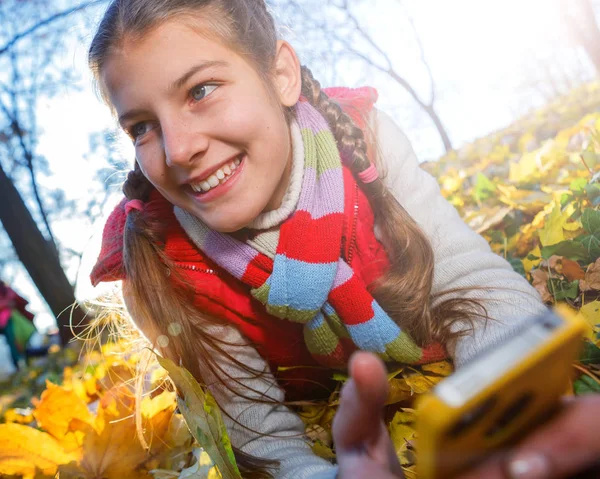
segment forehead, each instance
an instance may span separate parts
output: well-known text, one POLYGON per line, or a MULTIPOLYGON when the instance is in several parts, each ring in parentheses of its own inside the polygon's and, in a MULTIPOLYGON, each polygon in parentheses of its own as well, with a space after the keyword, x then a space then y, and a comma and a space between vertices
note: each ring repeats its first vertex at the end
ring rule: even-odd
POLYGON ((120 96, 120 92, 130 95, 143 86, 167 88, 193 65, 208 62, 223 62, 232 67, 242 67, 246 62, 234 50, 220 41, 215 31, 206 25, 206 30, 200 25, 178 20, 169 20, 138 37, 128 36, 110 53, 100 73, 101 86, 115 107, 115 95, 120 96))

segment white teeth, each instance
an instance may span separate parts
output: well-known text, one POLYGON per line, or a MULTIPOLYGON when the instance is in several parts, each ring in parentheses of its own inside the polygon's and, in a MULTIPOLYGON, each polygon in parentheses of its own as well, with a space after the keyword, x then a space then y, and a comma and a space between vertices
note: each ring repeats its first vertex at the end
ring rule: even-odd
POLYGON ((216 187, 219 183, 219 179, 214 175, 211 175, 207 180, 208 184, 212 187, 216 187))
POLYGON ((196 192, 206 192, 222 183, 226 182, 231 174, 237 169, 241 162, 240 158, 236 158, 235 160, 219 169, 215 173, 205 180, 199 183, 191 185, 192 189, 196 192))

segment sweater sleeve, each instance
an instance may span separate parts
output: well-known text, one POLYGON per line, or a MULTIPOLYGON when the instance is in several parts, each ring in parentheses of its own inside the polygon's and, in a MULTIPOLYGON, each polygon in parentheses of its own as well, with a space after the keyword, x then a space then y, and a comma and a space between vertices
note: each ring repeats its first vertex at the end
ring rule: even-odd
MULTIPOLYGON (((421 168, 408 139, 390 117, 380 111, 374 111, 373 121, 380 158, 387 173, 384 181, 399 202, 419 225, 432 244, 435 261, 432 293, 458 288, 483 287, 487 289, 460 293, 464 297, 481 299, 493 321, 476 321, 473 333, 462 337, 447 346, 458 368, 468 362, 479 353, 508 337, 529 317, 544 312, 546 308, 539 294, 526 279, 514 271, 506 260, 492 251, 487 241, 464 223, 457 211, 442 195, 436 179, 421 168)), ((461 330, 466 329, 466 323, 457 323, 454 329, 461 330)))
POLYGON ((250 373, 231 360, 224 358, 219 364, 223 378, 225 374, 233 379, 227 381, 229 385, 236 383, 242 385, 234 387, 243 397, 231 391, 209 371, 203 371, 203 376, 209 388, 224 412, 223 417, 233 446, 248 454, 264 459, 278 461, 280 465, 274 476, 278 479, 335 479, 338 467, 315 455, 304 436, 304 424, 298 415, 285 406, 261 401, 272 400, 280 402, 284 400, 284 392, 277 383, 267 364, 254 347, 248 344, 233 326, 214 327, 213 335, 232 345, 227 351, 243 364, 256 371, 265 371, 259 378, 250 373))

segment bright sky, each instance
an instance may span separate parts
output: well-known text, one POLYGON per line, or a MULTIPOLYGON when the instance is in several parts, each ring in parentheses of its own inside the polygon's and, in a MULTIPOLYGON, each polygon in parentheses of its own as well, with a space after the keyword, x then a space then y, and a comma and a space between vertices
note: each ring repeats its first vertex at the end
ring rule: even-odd
MULTIPOLYGON (((388 51, 398 72, 406 76, 426 98, 430 87, 416 46, 407 39, 406 22, 400 22, 406 10, 411 12, 438 86, 438 111, 456 147, 506 125, 541 100, 530 93, 528 97, 518 94, 517 88, 531 72, 538 68, 536 58, 559 58, 569 71, 591 72, 584 56, 567 46, 557 44, 560 20, 548 7, 555 0, 405 0, 405 11, 398 0, 370 0, 368 9, 360 12, 361 18, 369 24, 375 40, 388 51)), ((45 129, 38 149, 49 161, 54 176, 43 183, 67 188, 68 197, 86 201, 95 171, 94 165, 82 159, 89 149, 89 133, 114 124, 110 115, 91 90, 91 79, 87 73, 85 57, 87 44, 75 44, 66 59, 82 75, 81 92, 66 84, 64 93, 40 106, 38 123, 45 129)), ((419 157, 423 160, 436 159, 442 152, 440 140, 425 116, 415 113, 414 106, 400 88, 380 74, 367 80, 380 91, 379 108, 389 112, 407 133, 419 157)), ((80 225, 67 220, 53 224, 55 234, 70 248, 86 251, 82 270, 89 270, 99 248, 90 238, 95 231, 97 240, 103 219, 99 219, 95 225, 80 225)), ((25 271, 19 270, 13 284, 18 291, 30 300, 37 326, 44 329, 55 322, 40 297, 25 271)), ((351 87, 364 77, 363 71, 348 71, 341 75, 351 87)), ((133 148, 125 140, 121 146, 124 158, 133 158, 133 148)), ((83 280, 80 292, 84 298, 91 294, 83 280)), ((75 265, 69 265, 68 275, 73 281, 76 271, 75 265)), ((116 196, 109 206, 115 205, 116 196)))

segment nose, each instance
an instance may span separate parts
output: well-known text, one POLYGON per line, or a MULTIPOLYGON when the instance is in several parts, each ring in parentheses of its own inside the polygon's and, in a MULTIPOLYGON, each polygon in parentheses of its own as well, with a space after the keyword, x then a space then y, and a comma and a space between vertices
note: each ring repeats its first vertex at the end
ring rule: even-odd
POLYGON ((188 166, 193 163, 194 159, 202 156, 208 147, 208 137, 200 131, 197 127, 193 127, 188 123, 176 120, 161 124, 163 148, 165 153, 166 162, 169 167, 178 166, 188 166))

